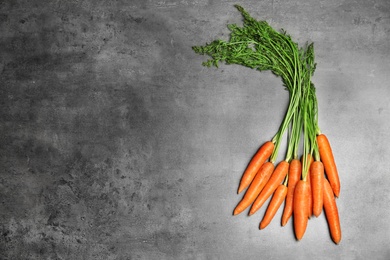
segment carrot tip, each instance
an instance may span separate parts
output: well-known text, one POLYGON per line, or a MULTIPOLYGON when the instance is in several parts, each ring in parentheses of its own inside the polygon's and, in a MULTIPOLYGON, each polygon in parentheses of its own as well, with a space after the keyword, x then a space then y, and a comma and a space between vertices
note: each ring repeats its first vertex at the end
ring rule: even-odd
POLYGON ((320 213, 319 214, 315 214, 313 215, 317 218, 322 214, 320 213))
POLYGON ((265 228, 267 226, 264 226, 260 224, 259 230, 260 229, 261 230, 265 228))
POLYGON ((239 186, 237 193, 238 194, 239 194, 246 189, 249 185, 247 186, 239 186))
POLYGON ((237 215, 241 213, 243 210, 243 209, 237 206, 234 210, 233 213, 233 215, 237 215))

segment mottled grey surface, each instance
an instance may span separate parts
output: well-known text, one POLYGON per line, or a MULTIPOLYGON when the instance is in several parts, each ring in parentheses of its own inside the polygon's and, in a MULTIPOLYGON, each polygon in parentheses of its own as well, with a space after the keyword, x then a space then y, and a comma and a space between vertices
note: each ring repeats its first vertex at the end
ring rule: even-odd
POLYGON ((390 0, 242 1, 185 0, 81 1, 26 1, 0 0, 0 163, 0 259, 297 259, 390 259, 389 189, 390 171, 390 75, 390 0), (311 40, 315 45, 317 68, 314 78, 318 93, 320 125, 331 141, 339 169, 342 187, 338 203, 343 231, 343 241, 337 246, 331 242, 324 215, 311 220, 303 240, 295 241, 291 220, 285 228, 280 226, 281 210, 265 230, 257 230, 264 209, 250 217, 243 214, 233 217, 231 212, 242 196, 236 194, 238 182, 249 159, 260 145, 275 133, 286 108, 288 96, 279 79, 268 73, 261 73, 238 66, 222 66, 218 69, 207 69, 201 66, 206 57, 194 54, 190 47, 228 36, 227 23, 241 23, 241 18, 234 6, 241 3, 255 18, 267 20, 274 28, 285 28, 300 44, 311 40))

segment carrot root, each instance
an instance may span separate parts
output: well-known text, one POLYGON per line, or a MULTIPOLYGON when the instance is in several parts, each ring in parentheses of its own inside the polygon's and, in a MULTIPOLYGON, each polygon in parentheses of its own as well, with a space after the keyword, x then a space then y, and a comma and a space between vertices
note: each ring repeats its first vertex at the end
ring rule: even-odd
POLYGON ((341 240, 341 228, 339 215, 337 206, 333 191, 327 179, 325 179, 324 182, 324 209, 328 224, 332 240, 338 245, 341 240))
POLYGON ((331 147, 328 138, 323 134, 321 134, 316 137, 321 160, 323 162, 325 173, 328 178, 329 182, 336 197, 339 197, 340 189, 340 182, 338 172, 331 147))
POLYGON ((274 169, 274 164, 270 162, 265 162, 258 172, 249 187, 241 201, 239 203, 234 210, 233 215, 235 215, 239 214, 252 204, 253 202, 266 184, 270 177, 274 169))
POLYGON ((293 200, 295 187, 300 178, 302 167, 301 161, 297 159, 293 159, 290 163, 288 177, 288 186, 287 184, 288 189, 286 197, 284 210, 282 216, 282 220, 281 222, 282 226, 285 226, 292 215, 293 211, 293 200))
POLYGON ((278 188, 275 191, 269 204, 265 214, 260 224, 260 229, 264 229, 272 220, 280 206, 283 202, 287 194, 287 188, 284 184, 280 184, 278 188))
POLYGON ((297 240, 301 240, 306 230, 307 225, 308 221, 308 211, 309 203, 308 196, 310 191, 309 187, 310 187, 308 182, 306 181, 300 180, 297 184, 295 188, 294 197, 294 207, 293 211, 294 217, 294 229, 297 240))
POLYGON ((267 199, 272 195, 279 185, 283 180, 287 174, 289 166, 289 164, 287 161, 283 161, 278 164, 267 183, 262 190, 259 195, 253 203, 251 208, 249 214, 250 215, 254 214, 258 209, 260 209, 267 199))
POLYGON ((267 141, 261 146, 249 163, 245 171, 244 172, 239 185, 238 192, 239 193, 240 193, 250 185, 250 184, 261 167, 265 162, 271 155, 273 151, 274 147, 274 143, 271 141, 267 141))
POLYGON ((316 161, 312 163, 310 171, 311 186, 312 190, 313 206, 313 214, 317 217, 321 214, 323 206, 323 196, 324 174, 324 169, 323 165, 321 161, 316 161))

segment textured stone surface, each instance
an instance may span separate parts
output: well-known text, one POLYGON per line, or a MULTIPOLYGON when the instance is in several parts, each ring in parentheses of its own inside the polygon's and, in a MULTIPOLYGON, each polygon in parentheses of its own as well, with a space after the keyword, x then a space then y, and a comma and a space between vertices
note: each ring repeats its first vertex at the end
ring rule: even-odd
POLYGON ((279 227, 281 211, 264 231, 257 230, 264 210, 250 217, 242 214, 233 218, 232 211, 242 195, 236 195, 238 182, 249 159, 260 145, 275 133, 284 113, 288 97, 279 80, 269 73, 260 73, 237 66, 222 66, 218 69, 206 69, 199 64, 206 58, 193 53, 190 47, 228 36, 227 23, 241 23, 241 17, 233 6, 236 1, 186 0, 153 1, 149 0, 121 1, 15 1, 0 1, 0 201, 0 259, 281 259, 385 259, 390 259, 389 189, 390 125, 390 2, 386 0, 306 1, 247 1, 241 3, 255 18, 268 20, 274 28, 284 28, 299 42, 313 41, 315 45, 317 69, 313 80, 317 87, 320 115, 320 125, 331 141, 339 168, 342 188, 338 201, 344 240, 337 246, 331 242, 324 215, 310 221, 304 239, 298 243, 294 238, 291 220, 286 227, 279 227))

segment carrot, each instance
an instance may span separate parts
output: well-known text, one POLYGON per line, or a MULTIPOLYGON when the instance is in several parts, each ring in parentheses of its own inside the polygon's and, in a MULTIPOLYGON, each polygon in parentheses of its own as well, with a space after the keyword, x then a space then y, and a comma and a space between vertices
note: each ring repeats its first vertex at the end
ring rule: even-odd
POLYGON ((274 170, 274 164, 270 162, 265 162, 256 175, 242 199, 236 207, 233 214, 236 215, 240 213, 246 209, 249 205, 253 203, 253 202, 259 194, 269 179, 271 175, 274 170))
POLYGON ((312 191, 313 209, 313 214, 317 217, 321 214, 323 206, 323 196, 324 170, 323 163, 320 161, 316 161, 311 164, 310 172, 311 186, 312 191))
POLYGON ((331 236, 332 240, 337 244, 341 241, 341 231, 340 220, 337 207, 336 202, 334 195, 333 190, 328 180, 324 178, 324 191, 323 204, 331 236))
POLYGON ((310 171, 311 173, 310 167, 308 168, 307 181, 309 185, 308 204, 309 202, 308 211, 308 218, 312 218, 311 217, 313 214, 313 203, 312 190, 311 175, 310 171))
POLYGON ((295 188, 294 195, 294 206, 293 210, 294 218, 294 229, 297 240, 301 240, 305 232, 307 226, 308 220, 308 218, 307 213, 308 215, 309 200, 307 199, 309 194, 309 187, 310 187, 308 182, 303 180, 299 180, 295 188))
POLYGON ((274 149, 274 143, 271 141, 267 141, 262 145, 251 160, 246 169, 244 172, 239 185, 238 192, 239 193, 241 192, 250 185, 256 174, 264 163, 271 155, 274 149))
POLYGON ((287 161, 283 161, 278 164, 267 183, 262 190, 259 195, 253 203, 251 208, 249 214, 250 215, 254 214, 265 202, 272 194, 283 180, 287 174, 289 166, 289 164, 287 161))
POLYGON ((284 200, 287 194, 287 186, 283 184, 280 184, 278 188, 276 189, 268 206, 265 214, 260 224, 260 229, 264 229, 271 221, 275 215, 280 206, 284 200))
POLYGON ((329 142, 327 138, 324 134, 320 134, 316 137, 317 139, 318 147, 320 155, 320 158, 323 163, 326 175, 329 181, 333 191, 336 197, 338 197, 340 192, 340 182, 337 168, 335 162, 332 150, 329 142))
MULTIPOLYGON (((313 214, 313 203, 311 181, 311 176, 310 172, 311 164, 313 163, 314 159, 312 155, 310 154, 308 154, 307 157, 307 161, 308 165, 307 170, 308 168, 308 173, 306 176, 306 180, 307 180, 309 184, 309 188, 308 203, 309 203, 308 210, 308 217, 310 218, 313 214)), ((303 156, 302 159, 302 164, 304 163, 303 160, 303 156)))
POLYGON ((292 214, 293 210, 293 202, 294 190, 296 185, 300 178, 302 169, 301 162, 299 159, 293 159, 290 163, 288 177, 288 188, 285 203, 285 205, 282 217, 282 226, 285 226, 287 223, 292 214))

